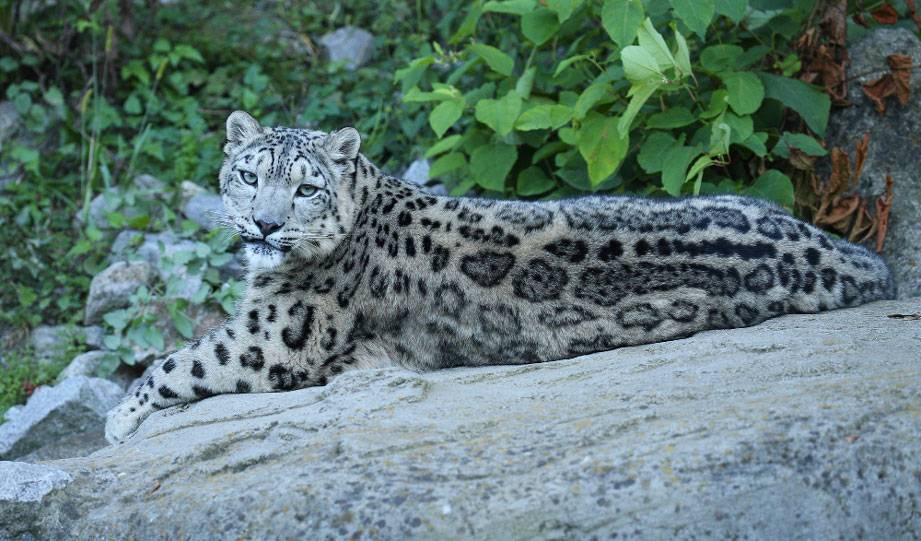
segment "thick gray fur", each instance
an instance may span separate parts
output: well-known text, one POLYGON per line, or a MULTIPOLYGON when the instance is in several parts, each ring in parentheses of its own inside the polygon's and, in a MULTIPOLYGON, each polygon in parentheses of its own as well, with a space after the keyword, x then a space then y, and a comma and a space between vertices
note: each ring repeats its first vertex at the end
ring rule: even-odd
POLYGON ((764 201, 732 196, 678 199, 592 197, 550 202, 522 202, 433 196, 381 172, 359 153, 358 133, 349 128, 330 134, 304 130, 262 127, 248 114, 237 112, 228 119, 228 141, 220 177, 228 224, 247 242, 250 261, 247 289, 236 317, 171 356, 109 416, 106 432, 110 442, 123 441, 151 411, 221 393, 277 391, 325 384, 330 377, 352 368, 394 364, 416 370, 479 365, 544 362, 630 345, 676 339, 707 329, 749 326, 780 314, 834 309, 895 296, 891 274, 882 259, 862 247, 837 240, 764 201))

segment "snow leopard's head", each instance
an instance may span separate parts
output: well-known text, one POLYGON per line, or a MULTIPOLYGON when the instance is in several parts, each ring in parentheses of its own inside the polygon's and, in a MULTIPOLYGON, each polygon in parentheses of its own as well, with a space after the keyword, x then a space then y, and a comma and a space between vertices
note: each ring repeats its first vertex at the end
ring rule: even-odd
POLYGON ((236 111, 228 117, 224 160, 220 173, 220 187, 226 214, 225 223, 236 231, 245 242, 250 269, 271 269, 292 258, 309 260, 329 254, 347 232, 354 206, 350 196, 360 144, 359 133, 353 128, 348 127, 329 134, 303 129, 262 127, 253 117, 243 111, 236 111))

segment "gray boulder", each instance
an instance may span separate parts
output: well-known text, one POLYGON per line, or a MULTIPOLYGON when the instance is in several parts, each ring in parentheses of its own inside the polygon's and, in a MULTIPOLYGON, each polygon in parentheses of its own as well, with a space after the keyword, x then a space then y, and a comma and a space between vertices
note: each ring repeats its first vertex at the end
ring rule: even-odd
POLYGON ((330 62, 344 62, 348 70, 354 70, 362 66, 370 60, 374 46, 374 36, 365 30, 357 27, 348 26, 336 30, 321 37, 319 41, 326 50, 330 62))
POLYGON ((93 325, 84 327, 68 325, 42 325, 33 329, 30 335, 30 344, 40 362, 56 360, 70 351, 76 349, 101 349, 104 336, 104 331, 101 327, 93 325))
POLYGON ((134 177, 133 182, 134 186, 139 189, 157 194, 162 194, 166 189, 166 183, 159 179, 149 174, 141 174, 134 177))
POLYGON ((886 316, 921 312, 921 299, 881 302, 853 309, 777 318, 751 328, 705 332, 689 338, 542 364, 456 369, 420 374, 394 369, 358 370, 335 377, 328 386, 274 394, 225 395, 155 413, 127 443, 84 457, 46 464, 70 474, 74 481, 45 497, 43 510, 24 524, 0 520, 0 538, 26 528, 36 537, 164 539, 181 532, 185 539, 215 539, 237 531, 249 538, 513 539, 646 538, 705 539, 908 539, 921 530, 921 426, 918 422, 918 398, 921 394, 921 321, 886 316))
POLYGON ((9 420, 0 426, 0 459, 5 460, 18 458, 43 447, 59 443, 62 438, 78 434, 87 434, 96 438, 97 448, 104 444, 103 426, 106 412, 117 404, 123 394, 122 387, 104 379, 79 376, 64 381, 54 386, 42 386, 35 390, 25 405, 9 420))
POLYGON ((191 298, 204 282, 201 276, 190 272, 187 266, 177 261, 177 257, 180 252, 194 252, 197 246, 194 241, 180 238, 171 232, 153 234, 146 234, 142 243, 137 249, 136 253, 142 259, 146 261, 156 269, 160 277, 167 285, 167 294, 172 297, 185 298, 191 298))
POLYGON ((830 146, 839 146, 852 153, 856 144, 866 132, 871 136, 868 154, 863 170, 860 191, 866 195, 875 196, 884 193, 886 175, 891 173, 894 183, 894 196, 888 232, 882 255, 892 267, 901 299, 921 295, 921 193, 921 169, 917 166, 921 154, 921 138, 916 136, 921 125, 921 70, 912 69, 910 81, 911 98, 907 106, 901 107, 893 97, 887 103, 887 111, 881 117, 871 102, 862 92, 862 85, 889 73, 886 56, 896 53, 912 56, 914 66, 921 64, 921 41, 910 29, 885 27, 878 29, 848 48, 851 63, 848 69, 851 80, 847 95, 853 106, 832 113, 829 123, 827 141, 830 146))
POLYGON ((121 261, 112 264, 94 277, 91 283, 85 307, 84 323, 88 325, 102 323, 104 315, 109 311, 129 306, 131 296, 139 287, 150 284, 154 274, 154 270, 150 264, 144 261, 125 262, 121 261))
POLYGON ((425 186, 430 180, 429 174, 430 164, 427 159, 417 159, 411 163, 403 173, 402 178, 406 181, 421 186, 425 186))
MULTIPOLYGON (((0 104, 0 152, 8 144, 20 129, 21 117, 12 102, 3 100, 0 104)), ((16 182, 21 178, 21 172, 15 164, 0 162, 0 191, 9 184, 16 182)))
POLYGON ((89 206, 86 218, 82 209, 78 210, 75 216, 76 222, 81 227, 85 225, 87 221, 100 230, 109 230, 113 228, 108 219, 108 214, 116 212, 122 214, 126 219, 130 220, 139 217, 143 211, 133 206, 124 206, 120 195, 113 189, 105 193, 101 193, 92 199, 89 206))
POLYGON ((202 192, 191 197, 184 205, 182 209, 183 213, 186 217, 205 229, 210 231, 218 227, 220 218, 224 213, 224 209, 221 196, 210 192, 202 192))
POLYGON ((31 531, 35 524, 43 522, 42 512, 50 494, 61 489, 74 479, 70 474, 61 470, 45 465, 16 462, 0 462, 0 530, 5 534, 3 539, 34 539, 34 532, 31 531))
POLYGON ((57 379, 60 382, 73 377, 82 376, 93 377, 101 366, 113 355, 111 352, 101 351, 89 351, 76 356, 60 374, 57 379))

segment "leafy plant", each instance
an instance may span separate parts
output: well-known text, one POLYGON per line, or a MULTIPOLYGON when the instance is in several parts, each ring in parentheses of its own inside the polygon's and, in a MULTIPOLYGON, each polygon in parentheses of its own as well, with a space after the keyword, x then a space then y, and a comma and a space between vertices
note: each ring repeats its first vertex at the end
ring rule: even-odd
POLYGON ((474 190, 498 197, 558 197, 580 193, 617 192, 675 196, 691 194, 740 193, 770 199, 792 208, 794 189, 787 172, 791 148, 815 155, 825 151, 816 138, 795 129, 781 129, 784 106, 794 112, 811 134, 823 136, 831 102, 820 90, 788 76, 797 59, 789 48, 814 3, 797 0, 606 0, 600 3, 576 0, 507 0, 471 3, 466 18, 447 43, 457 49, 434 48, 433 53, 418 57, 394 75, 404 91, 403 102, 427 104, 429 125, 436 136, 425 155, 435 158, 430 174, 451 181, 455 195, 474 190), (775 63, 783 74, 772 73, 775 63))

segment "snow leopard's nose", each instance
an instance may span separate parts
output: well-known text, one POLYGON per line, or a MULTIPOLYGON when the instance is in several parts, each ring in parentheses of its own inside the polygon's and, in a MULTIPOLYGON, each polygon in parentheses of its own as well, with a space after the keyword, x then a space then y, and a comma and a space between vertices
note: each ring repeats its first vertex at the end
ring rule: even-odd
POLYGON ((284 223, 275 223, 271 221, 254 220, 257 226, 262 234, 264 238, 283 227, 284 223))

